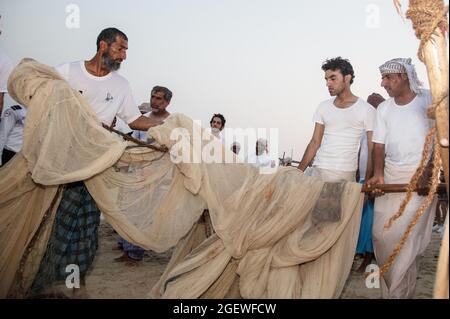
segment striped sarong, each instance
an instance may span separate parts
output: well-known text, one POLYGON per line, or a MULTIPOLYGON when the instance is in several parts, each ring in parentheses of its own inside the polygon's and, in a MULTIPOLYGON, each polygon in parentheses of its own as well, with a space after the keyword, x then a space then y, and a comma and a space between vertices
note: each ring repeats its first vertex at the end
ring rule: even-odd
POLYGON ((83 278, 93 261, 98 247, 98 228, 100 221, 100 212, 95 202, 83 182, 79 182, 66 185, 61 202, 57 211, 54 223, 45 254, 41 262, 40 267, 32 286, 32 292, 35 292, 57 280, 65 280, 67 276, 73 272, 73 270, 66 270, 67 265, 75 265, 79 267, 80 278, 83 278))

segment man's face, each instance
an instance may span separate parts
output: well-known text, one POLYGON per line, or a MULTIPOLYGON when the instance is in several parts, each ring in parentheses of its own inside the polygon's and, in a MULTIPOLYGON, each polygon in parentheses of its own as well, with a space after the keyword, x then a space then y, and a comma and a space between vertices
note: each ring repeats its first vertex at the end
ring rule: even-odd
POLYGON ((257 155, 261 155, 262 154, 266 151, 267 147, 267 143, 268 142, 260 140, 262 141, 257 141, 256 146, 256 151, 257 155))
POLYGON ((325 75, 326 85, 331 96, 336 96, 343 92, 344 91, 346 86, 345 79, 340 70, 326 70, 325 75))
POLYGON ((222 120, 218 117, 214 117, 212 120, 211 124, 211 128, 214 130, 218 130, 221 131, 223 127, 222 120))
POLYGON ((157 113, 165 110, 169 104, 169 103, 164 97, 164 92, 156 91, 158 92, 153 91, 151 94, 150 106, 151 106, 153 112, 157 113))
POLYGON ((106 44, 107 46, 102 56, 102 61, 105 68, 109 71, 115 71, 119 69, 121 64, 126 58, 126 51, 128 48, 128 41, 123 38, 117 35, 116 41, 110 44, 111 45, 106 44))
POLYGON ((388 74, 382 75, 382 78, 381 85, 386 91, 390 97, 396 97, 400 95, 404 92, 405 88, 409 87, 408 84, 407 76, 404 74, 399 74, 393 73, 395 74, 388 74))

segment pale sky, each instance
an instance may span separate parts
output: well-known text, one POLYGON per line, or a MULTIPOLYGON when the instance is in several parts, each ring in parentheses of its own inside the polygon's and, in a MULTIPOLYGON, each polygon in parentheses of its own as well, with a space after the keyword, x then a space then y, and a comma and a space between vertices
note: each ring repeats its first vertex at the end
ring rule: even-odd
MULTIPOLYGON (((0 49, 16 63, 26 56, 52 66, 67 62, 90 59, 95 55, 97 35, 105 27, 117 27, 127 34, 129 41, 127 60, 123 62, 120 72, 130 82, 137 105, 148 101, 151 88, 156 85, 167 86, 175 93, 168 111, 184 113, 207 127, 212 113, 222 113, 227 118, 226 126, 236 128, 279 128, 278 152, 281 156, 284 150, 288 157, 294 149, 294 159, 299 161, 313 132, 312 116, 317 105, 329 97, 321 65, 325 59, 340 56, 349 59, 354 68, 356 77, 351 91, 365 99, 372 91, 388 96, 380 84, 379 65, 392 58, 411 57, 416 65, 419 77, 428 86, 425 67, 417 58, 418 41, 415 36, 409 20, 403 21, 390 0, 317 0, 313 1, 293 0, 93 0, 66 1, 58 0, 1 0, 0 6, 1 21, 0 49)), ((407 7, 409 1, 403 0, 403 10, 407 7)))

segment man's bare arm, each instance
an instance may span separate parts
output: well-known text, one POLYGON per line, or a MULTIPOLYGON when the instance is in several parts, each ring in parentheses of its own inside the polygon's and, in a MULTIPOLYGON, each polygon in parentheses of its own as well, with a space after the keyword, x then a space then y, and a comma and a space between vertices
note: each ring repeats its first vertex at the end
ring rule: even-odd
POLYGON ((159 125, 163 123, 163 120, 154 118, 150 118, 145 116, 140 116, 139 118, 132 122, 128 124, 131 129, 135 130, 146 131, 151 127, 153 127, 159 125))
MULTIPOLYGON (((384 184, 384 175, 385 153, 385 145, 378 143, 374 143, 374 147, 373 151, 374 155, 373 157, 374 163, 374 176, 367 181, 366 180, 366 185, 370 187, 375 187, 379 184, 384 184)), ((381 190, 375 190, 371 192, 373 196, 380 196, 384 194, 381 190)))
POLYGON ((321 145, 325 127, 323 124, 316 123, 313 135, 306 149, 302 159, 299 164, 298 167, 301 171, 304 171, 309 165, 314 158, 317 152, 321 145))
POLYGON ((372 141, 373 132, 371 131, 367 131, 367 143, 368 151, 366 173, 365 178, 364 176, 365 180, 366 181, 373 176, 373 168, 374 170, 373 163, 373 148, 374 144, 372 141))

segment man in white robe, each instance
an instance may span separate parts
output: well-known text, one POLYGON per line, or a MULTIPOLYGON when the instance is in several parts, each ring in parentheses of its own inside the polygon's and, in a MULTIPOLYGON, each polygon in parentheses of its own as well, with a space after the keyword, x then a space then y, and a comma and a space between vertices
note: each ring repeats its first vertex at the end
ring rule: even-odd
MULTIPOLYGON (((432 123, 427 117, 427 108, 431 103, 430 93, 422 88, 410 59, 393 59, 380 66, 380 70, 382 78, 381 86, 385 88, 390 98, 378 106, 373 138, 374 146, 374 176, 366 183, 374 188, 376 184, 394 184, 409 183, 420 163, 426 135, 432 123)), ((430 241, 434 211, 430 206, 415 226, 401 251, 390 268, 381 279, 382 298, 410 298, 414 296, 418 264, 417 259, 424 251, 430 241)), ((387 194, 376 199, 374 208, 373 239, 375 256, 380 266, 386 263, 425 198, 415 194, 401 217, 395 221, 390 228, 386 229, 385 224, 398 210, 405 194, 387 194)), ((422 186, 430 170, 430 165, 419 182, 422 186)))

